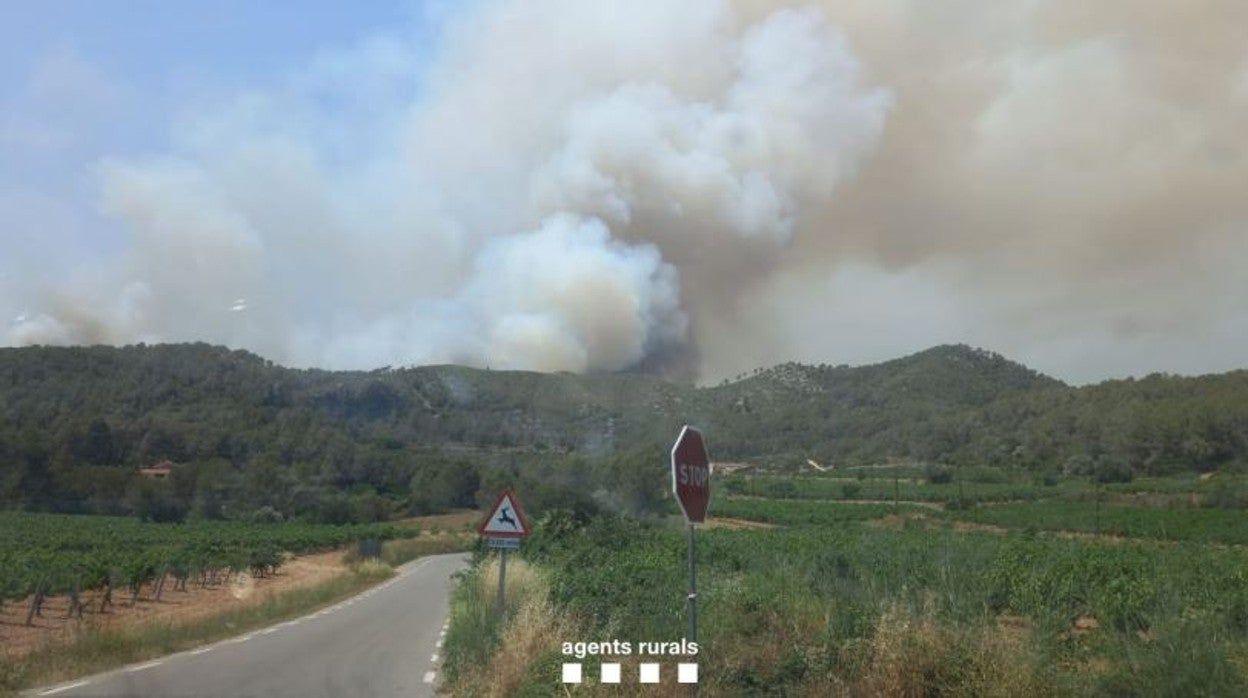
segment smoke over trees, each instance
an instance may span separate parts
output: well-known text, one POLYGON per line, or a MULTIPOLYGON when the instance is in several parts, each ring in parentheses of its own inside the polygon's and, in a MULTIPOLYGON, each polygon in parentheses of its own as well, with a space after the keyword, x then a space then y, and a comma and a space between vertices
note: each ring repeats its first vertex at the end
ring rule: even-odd
POLYGON ((7 270, 0 310, 10 315, 6 344, 207 340, 247 348, 286 364, 350 368, 449 362, 504 368, 595 371, 641 368, 713 379, 779 360, 875 359, 947 340, 989 345, 1067 378, 1086 379, 1127 371, 1221 369, 1243 362, 1233 348, 1248 339, 1248 282, 1232 266, 1245 250, 1248 68, 1242 3, 1214 2, 1138 12, 1131 3, 993 3, 989 9, 903 2, 486 2, 446 20, 432 49, 397 31, 319 56, 281 85, 246 90, 178 120, 167 153, 103 160, 92 168, 102 210, 126 231, 125 245, 68 278, 48 279, 37 266, 7 270))

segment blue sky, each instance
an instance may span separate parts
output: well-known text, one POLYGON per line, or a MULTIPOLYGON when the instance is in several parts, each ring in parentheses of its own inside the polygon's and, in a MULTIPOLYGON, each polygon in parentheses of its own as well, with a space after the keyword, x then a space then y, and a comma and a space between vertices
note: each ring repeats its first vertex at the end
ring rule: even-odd
MULTIPOLYGON (((450 3, 412 0, 374 0, 358 3, 318 0, 291 2, 125 0, 117 2, 51 0, 47 2, 7 2, 0 25, 0 232, 13 258, 54 256, 65 263, 101 252, 115 252, 124 237, 116 221, 98 214, 98 185, 92 168, 103 157, 138 157, 166 152, 176 125, 248 91, 263 91, 284 83, 327 53, 349 51, 370 40, 390 37, 416 53, 434 50, 437 20, 449 13, 450 3)), ((409 76, 415 91, 418 74, 409 76)))
POLYGON ((363 3, 311 0, 304 2, 251 2, 238 0, 165 2, 158 0, 131 0, 107 2, 51 0, 47 2, 8 3, 0 36, 0 72, 6 107, 20 86, 38 72, 41 64, 70 49, 104 75, 157 98, 180 90, 178 83, 187 80, 233 85, 262 84, 300 65, 322 49, 345 46, 376 33, 419 33, 426 7, 414 0, 373 0, 363 3))

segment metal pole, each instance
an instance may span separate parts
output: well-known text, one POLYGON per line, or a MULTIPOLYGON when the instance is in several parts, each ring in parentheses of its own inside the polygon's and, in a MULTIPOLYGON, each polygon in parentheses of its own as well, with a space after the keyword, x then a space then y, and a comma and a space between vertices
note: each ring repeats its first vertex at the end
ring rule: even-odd
POLYGON ((689 641, 693 643, 697 642, 697 625, 696 602, 697 593, 696 580, 695 553, 694 524, 688 523, 688 554, 689 590, 687 598, 689 627, 689 641))
POLYGON ((499 572, 499 581, 497 603, 497 612, 500 617, 505 613, 505 581, 507 554, 507 548, 502 548, 501 553, 499 572))

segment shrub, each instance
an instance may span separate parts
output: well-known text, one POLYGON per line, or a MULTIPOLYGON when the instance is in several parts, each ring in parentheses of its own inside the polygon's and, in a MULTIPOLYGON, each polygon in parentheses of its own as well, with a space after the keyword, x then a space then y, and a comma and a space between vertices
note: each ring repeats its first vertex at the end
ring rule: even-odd
POLYGON ((976 505, 976 501, 970 497, 958 496, 952 498, 945 503, 945 509, 951 511, 966 511, 974 509, 976 505))
POLYGON ((953 474, 952 470, 946 467, 932 466, 926 469, 926 475, 927 481, 931 484, 947 484, 953 481, 953 474))
POLYGON ((998 468, 984 467, 973 467, 965 469, 961 472, 962 479, 966 481, 980 483, 999 484, 1007 482, 1008 478, 1006 472, 998 468))
POLYGON ((265 505, 249 513, 246 517, 247 521, 253 523, 281 523, 284 519, 282 513, 269 505, 265 505))
POLYGON ((1134 477, 1134 471, 1126 461, 1114 458, 1102 457, 1097 460, 1094 471, 1093 476, 1096 481, 1103 484, 1114 483, 1124 483, 1131 482, 1134 477))
POLYGON ((786 479, 770 482, 766 489, 769 496, 773 498, 789 499, 797 497, 798 491, 797 486, 792 480, 786 479))
POLYGON ((1226 479, 1217 479, 1211 485, 1208 491, 1204 493, 1201 499, 1201 506, 1207 508, 1229 509, 1236 510, 1248 508, 1248 490, 1242 482, 1226 479))

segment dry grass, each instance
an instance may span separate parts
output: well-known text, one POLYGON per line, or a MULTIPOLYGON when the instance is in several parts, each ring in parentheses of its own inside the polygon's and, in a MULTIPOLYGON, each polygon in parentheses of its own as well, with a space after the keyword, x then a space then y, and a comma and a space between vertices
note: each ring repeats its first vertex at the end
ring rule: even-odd
MULTIPOLYGON (((463 691, 452 691, 456 695, 478 695, 493 698, 514 695, 520 687, 530 680, 530 667, 535 658, 558 647, 568 638, 577 636, 575 630, 566 618, 554 612, 542 597, 533 596, 521 603, 517 611, 503 633, 500 649, 491 659, 484 672, 473 677, 473 681, 463 687, 463 691)), ((560 677, 551 676, 555 681, 560 677)))
POLYGON ((967 630, 940 624, 929 611, 917 614, 898 607, 891 607, 883 613, 867 648, 864 670, 845 687, 844 694, 859 696, 920 696, 941 695, 982 696, 1042 696, 1050 694, 1052 689, 1039 675, 1028 646, 1029 630, 1012 617, 967 630))
POLYGON ((104 613, 99 612, 103 591, 93 590, 82 593, 85 609, 82 620, 68 616, 69 600, 67 596, 50 596, 45 603, 42 617, 36 618, 32 626, 24 625, 29 599, 5 604, 0 613, 0 655, 15 661, 34 651, 71 643, 80 635, 90 632, 134 629, 153 624, 187 622, 221 613, 260 605, 273 595, 320 584, 342 575, 348 570, 341 564, 344 555, 340 550, 290 558, 275 574, 259 578, 243 573, 231 576, 229 581, 204 588, 191 582, 185 590, 174 590, 167 586, 159 602, 155 601, 155 584, 144 585, 136 603, 132 605, 130 591, 123 589, 114 590, 112 606, 104 613))
POLYGON ((360 565, 315 585, 295 588, 266 596, 260 604, 228 609, 209 616, 157 622, 128 627, 92 630, 76 635, 71 642, 39 648, 18 660, 0 657, 0 695, 38 685, 45 685, 188 649, 301 615, 350 596, 391 577, 394 571, 388 566, 374 561, 360 565))
POLYGON ((475 532, 477 526, 488 512, 466 510, 456 510, 448 513, 409 518, 398 521, 401 525, 418 527, 421 531, 436 532, 475 532))
MULTIPOLYGON (((560 651, 564 642, 579 641, 591 636, 585 625, 566 613, 556 610, 548 601, 548 585, 532 567, 522 561, 509 560, 507 570, 506 605, 509 611, 494 652, 483 667, 464 672, 444 688, 450 695, 477 698, 499 698, 518 695, 565 695, 632 696, 637 694, 639 687, 635 680, 639 664, 645 661, 658 661, 666 665, 664 671, 673 671, 672 663, 661 658, 621 657, 564 657, 560 651), (603 660, 620 663, 623 680, 619 685, 598 685, 599 662, 603 660), (565 661, 582 663, 584 682, 579 685, 562 685, 560 665, 565 661)), ((481 603, 492 606, 497 592, 498 564, 494 559, 484 564, 475 584, 474 597, 481 603)), ((673 683, 670 678, 662 684, 645 687, 645 695, 660 698, 688 697, 688 686, 673 683)))
POLYGON ((926 530, 937 530, 944 527, 945 523, 921 513, 907 513, 903 514, 889 514, 877 519, 873 519, 865 522, 868 526, 898 530, 910 528, 920 528, 926 530))
POLYGON ((389 541, 383 544, 381 557, 387 563, 396 567, 414 559, 430 555, 471 551, 476 544, 477 535, 468 533, 445 533, 433 535, 424 535, 414 538, 389 541))
POLYGON ((764 530, 777 528, 776 524, 772 523, 742 519, 721 517, 710 517, 705 523, 703 527, 707 529, 750 530, 764 530))
MULTIPOLYGON (((447 688, 452 695, 488 698, 514 695, 518 689, 534 679, 531 673, 534 659, 560 647, 563 642, 578 636, 578 628, 568 617, 555 611, 548 602, 548 588, 546 583, 524 560, 508 559, 506 574, 505 603, 508 612, 493 653, 484 667, 458 673, 447 688)), ((483 616, 493 617, 497 595, 499 568, 497 557, 482 563, 477 576, 468 578, 472 588, 460 590, 456 606, 453 610, 450 642, 466 633, 477 635, 490 629, 490 623, 481 624, 483 616)), ((482 643, 484 638, 473 636, 459 641, 474 644, 482 643)), ((558 682, 559 675, 554 673, 551 678, 558 682)))
MULTIPOLYGON (((1047 696, 1056 691, 1033 644, 1033 629, 1024 617, 1006 615, 985 619, 970 627, 938 619, 933 598, 920 611, 899 603, 883 609, 866 636, 827 645, 827 630, 835 621, 826 607, 792 598, 783 605, 720 628, 712 644, 702 646, 711 653, 696 659, 702 672, 699 696, 751 695, 769 685, 784 695, 819 697, 832 696, 1047 696), (829 650, 840 656, 829 664, 829 650)), ((507 624, 493 628, 496 640, 478 645, 480 653, 444 687, 451 695, 488 698, 514 695, 635 696, 638 656, 576 659, 561 655, 562 642, 602 638, 604 633, 549 605, 545 579, 525 563, 508 563, 507 624), (598 666, 601 660, 620 662, 625 681, 616 687, 597 684, 598 666), (577 686, 561 685, 559 665, 565 661, 582 662, 585 682, 577 686)), ((452 632, 472 626, 479 637, 491 627, 479 619, 492 613, 497 586, 497 562, 489 561, 470 581, 472 594, 462 594, 460 606, 453 611, 452 632)), ((660 686, 646 686, 646 696, 685 696, 689 689, 666 678, 660 686)), ((672 671, 672 662, 656 658, 664 667, 663 672, 672 671)))

